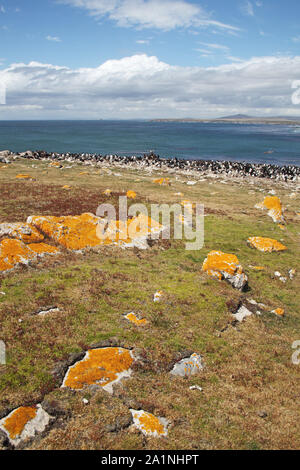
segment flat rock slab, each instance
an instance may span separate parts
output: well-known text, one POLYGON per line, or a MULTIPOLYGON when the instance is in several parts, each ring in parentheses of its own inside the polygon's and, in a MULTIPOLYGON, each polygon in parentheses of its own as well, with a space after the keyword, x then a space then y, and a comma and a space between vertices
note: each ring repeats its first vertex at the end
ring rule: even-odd
POLYGON ((137 326, 144 326, 149 323, 148 322, 145 318, 141 318, 133 312, 131 312, 124 315, 125 319, 129 321, 129 322, 134 324, 137 326))
POLYGON ((257 236, 255 237, 249 237, 247 241, 248 244, 253 248, 255 248, 260 251, 265 253, 278 252, 287 250, 287 247, 285 246, 281 243, 274 239, 257 236))
POLYGON ((147 412, 143 410, 139 410, 129 409, 132 415, 134 426, 142 432, 145 436, 150 437, 166 437, 168 434, 168 425, 170 424, 167 419, 161 417, 157 417, 152 414, 147 412))
POLYGON ((199 371, 203 369, 202 358, 201 356, 196 353, 193 353, 190 357, 186 358, 183 359, 176 363, 173 368, 170 372, 173 375, 184 377, 188 377, 194 375, 195 375, 200 372, 199 371))
POLYGON ((23 441, 29 438, 33 438, 37 434, 43 432, 51 421, 52 418, 39 404, 35 406, 21 407, 14 410, 7 416, 0 420, 0 430, 6 434, 11 445, 16 446, 20 444, 23 441))
POLYGON ((62 387, 68 387, 75 390, 82 390, 85 386, 96 385, 100 386, 109 393, 113 394, 113 385, 125 378, 130 377, 132 372, 130 368, 135 359, 132 351, 119 347, 106 347, 108 348, 92 349, 87 351, 83 359, 70 366, 65 376, 62 387))

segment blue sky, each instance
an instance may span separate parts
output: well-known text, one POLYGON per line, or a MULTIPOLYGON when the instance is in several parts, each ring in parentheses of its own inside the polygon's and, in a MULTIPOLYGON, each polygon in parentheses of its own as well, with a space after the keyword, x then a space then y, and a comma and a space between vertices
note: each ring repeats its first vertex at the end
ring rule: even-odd
POLYGON ((61 117, 96 117, 98 111, 80 108, 79 103, 89 99, 105 105, 104 117, 116 117, 117 110, 122 117, 141 117, 142 109, 147 110, 145 117, 176 116, 210 117, 224 112, 247 111, 257 114, 300 114, 300 110, 291 105, 289 98, 292 82, 300 79, 299 58, 300 38, 300 2, 296 0, 209 0, 204 1, 186 0, 0 0, 0 77, 6 88, 6 104, 0 106, 0 120, 5 112, 10 117, 50 117, 59 111, 61 117), (238 88, 239 102, 230 107, 227 87, 242 79, 243 83, 238 88), (188 84, 198 80, 203 82, 199 89, 185 92, 182 83, 183 76, 188 84), (244 84, 248 69, 252 73, 257 68, 256 83, 244 84), (265 88, 264 81, 269 85, 273 70, 274 80, 271 85, 275 97, 271 98, 265 88), (63 92, 69 75, 70 90, 63 92), (205 100, 205 95, 215 95, 215 100, 205 100), (208 79, 212 68, 216 69, 212 79, 208 79), (264 89, 266 101, 262 102, 261 93, 264 89), (127 78, 128 68, 135 71, 127 78), (148 82, 153 78, 153 90, 148 82), (215 81, 215 92, 210 88, 215 81), (46 69, 53 79, 46 76, 46 69), (113 97, 118 104, 114 108, 113 97), (73 90, 73 103, 70 95, 73 90), (158 92, 160 82, 163 86, 158 92), (195 99, 198 95, 198 107, 195 99))

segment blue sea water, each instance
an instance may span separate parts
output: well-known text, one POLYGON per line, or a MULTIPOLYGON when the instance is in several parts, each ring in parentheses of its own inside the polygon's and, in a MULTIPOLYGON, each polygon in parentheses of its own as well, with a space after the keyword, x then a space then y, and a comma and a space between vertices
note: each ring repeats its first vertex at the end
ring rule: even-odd
POLYGON ((0 150, 8 149, 17 152, 28 150, 45 150, 51 152, 91 153, 129 155, 141 155, 152 150, 162 157, 174 157, 186 159, 200 159, 245 161, 255 163, 269 163, 281 165, 300 165, 300 126, 217 123, 167 122, 133 121, 109 121, 99 120, 97 121, 0 121, 0 150))

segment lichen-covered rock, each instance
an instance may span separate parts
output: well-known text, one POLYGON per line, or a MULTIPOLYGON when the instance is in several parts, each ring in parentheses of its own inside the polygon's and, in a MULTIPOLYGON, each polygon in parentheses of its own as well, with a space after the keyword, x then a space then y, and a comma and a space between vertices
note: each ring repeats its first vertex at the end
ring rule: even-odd
POLYGON ((21 240, 25 243, 31 243, 40 242, 44 240, 44 236, 32 225, 27 223, 2 223, 0 226, 0 238, 2 237, 15 238, 21 240))
POLYGON ((163 291, 158 291, 154 293, 153 297, 153 301, 156 302, 160 302, 161 299, 163 295, 163 291))
POLYGON ((131 373, 131 369, 130 368, 134 360, 134 356, 132 351, 119 347, 109 347, 105 348, 88 350, 83 359, 77 362, 68 369, 63 382, 62 387, 68 387, 75 390, 80 390, 89 385, 99 385, 106 391, 113 394, 113 385, 126 377, 130 377, 131 373))
POLYGON ((200 372, 199 371, 203 369, 202 358, 199 354, 195 353, 193 353, 190 357, 184 358, 175 364, 173 368, 170 372, 173 375, 184 377, 188 377, 196 374, 200 372))
POLYGON ((36 228, 53 240, 66 248, 74 250, 79 250, 83 248, 92 247, 99 245, 99 239, 96 232, 97 226, 99 222, 99 218, 89 213, 85 213, 79 216, 64 216, 60 217, 52 216, 32 216, 27 219, 27 223, 33 224, 36 228))
POLYGON ((26 439, 34 437, 36 434, 44 431, 52 418, 39 404, 35 406, 20 407, 14 410, 7 416, 0 420, 0 428, 7 436, 11 445, 16 446, 26 439))
POLYGON ((130 247, 147 248, 148 246, 146 242, 151 234, 159 233, 163 228, 159 223, 142 214, 137 217, 123 221, 119 221, 111 220, 106 227, 106 221, 90 213, 86 213, 76 216, 64 216, 60 217, 50 216, 31 216, 26 221, 31 224, 54 241, 68 249, 77 250, 105 245, 116 244, 123 247, 130 247))
POLYGON ((224 279, 228 281, 233 287, 238 289, 243 290, 247 284, 248 279, 242 267, 239 262, 238 258, 233 254, 229 254, 218 251, 211 251, 208 255, 203 264, 202 270, 212 277, 220 280, 224 279))
POLYGON ((20 174, 16 175, 16 178, 19 179, 32 179, 32 177, 30 175, 26 174, 20 174))
POLYGON ((134 312, 130 312, 130 313, 124 315, 125 318, 130 322, 138 326, 144 326, 149 323, 148 322, 145 318, 139 318, 134 312))
POLYGON ((133 199, 137 198, 136 197, 136 195, 135 191, 131 190, 128 190, 126 194, 127 197, 133 199))
POLYGON ((268 238, 260 237, 249 237, 247 241, 248 244, 252 247, 262 252, 266 252, 270 253, 274 251, 278 252, 286 250, 288 248, 276 240, 268 238))
POLYGON ((156 184, 163 185, 170 185, 170 181, 169 178, 157 178, 152 181, 156 184))
POLYGON ((282 317, 286 314, 285 313, 284 309, 280 308, 278 308, 274 310, 270 313, 273 313, 278 316, 281 317, 282 317))
POLYGON ((166 437, 168 434, 168 429, 169 422, 164 418, 154 416, 154 415, 143 410, 138 410, 130 409, 133 418, 134 426, 142 432, 145 436, 150 437, 166 437))
POLYGON ((45 254, 55 254, 59 252, 57 248, 44 243, 36 243, 25 245, 21 240, 11 239, 3 239, 0 243, 0 272, 4 272, 12 269, 18 265, 21 264, 27 265, 30 261, 35 259, 39 256, 43 256, 45 254))
POLYGON ((267 196, 262 203, 256 204, 255 208, 268 210, 268 215, 272 218, 275 223, 277 223, 281 224, 285 222, 283 215, 282 203, 281 203, 280 199, 276 196, 267 196))

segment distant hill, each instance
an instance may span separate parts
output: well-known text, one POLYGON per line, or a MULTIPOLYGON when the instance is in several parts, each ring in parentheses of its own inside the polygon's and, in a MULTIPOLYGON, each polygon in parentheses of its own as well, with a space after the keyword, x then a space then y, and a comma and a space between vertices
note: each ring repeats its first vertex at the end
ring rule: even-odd
POLYGON ((237 114, 235 115, 226 116, 219 118, 216 119, 253 119, 253 117, 251 116, 241 114, 237 114))

